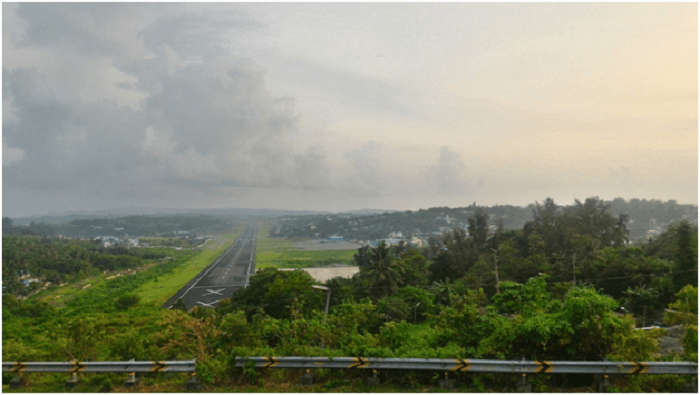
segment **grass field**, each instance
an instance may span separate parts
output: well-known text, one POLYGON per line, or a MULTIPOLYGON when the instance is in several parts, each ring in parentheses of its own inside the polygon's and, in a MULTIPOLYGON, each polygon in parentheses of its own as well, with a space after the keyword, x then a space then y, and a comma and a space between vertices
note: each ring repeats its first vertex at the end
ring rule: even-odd
POLYGON ((239 227, 231 234, 218 235, 215 240, 209 241, 204 247, 200 253, 193 257, 170 273, 148 282, 139 287, 135 292, 141 299, 142 303, 160 305, 173 295, 190 280, 226 250, 241 234, 243 228, 239 227))
MULTIPOLYGON (((171 250, 171 259, 175 259, 176 268, 171 272, 145 283, 134 291, 143 303, 159 306, 163 303, 224 251, 242 233, 242 228, 237 228, 234 233, 219 235, 214 239, 207 242, 199 252, 190 250, 177 251, 171 250), (183 258, 187 261, 179 263, 183 258)), ((92 289, 98 288, 109 282, 110 278, 114 278, 116 273, 112 273, 95 275, 61 287, 53 287, 40 293, 36 296, 38 299, 56 306, 62 306, 74 298, 92 289)), ((161 263, 154 262, 135 269, 119 271, 125 276, 130 276, 161 263)))
POLYGON ((256 264, 257 268, 273 267, 294 268, 314 267, 325 266, 332 264, 352 264, 352 258, 356 251, 355 249, 347 250, 304 250, 297 248, 296 244, 297 240, 293 240, 277 238, 273 238, 269 236, 270 223, 260 223, 258 229, 256 264))

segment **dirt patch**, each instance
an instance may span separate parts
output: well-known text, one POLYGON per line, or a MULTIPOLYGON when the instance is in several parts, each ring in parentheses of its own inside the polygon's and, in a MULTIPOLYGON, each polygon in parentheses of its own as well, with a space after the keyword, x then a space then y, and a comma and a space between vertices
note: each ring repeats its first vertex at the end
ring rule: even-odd
POLYGON ((292 270, 304 270, 315 280, 321 283, 324 283, 330 279, 339 277, 346 278, 351 278, 355 274, 359 272, 359 267, 355 266, 341 266, 339 265, 334 267, 322 267, 310 268, 296 269, 290 268, 278 269, 283 271, 292 270))
POLYGON ((346 278, 351 278, 355 274, 359 272, 359 267, 355 266, 349 266, 347 267, 335 267, 313 268, 309 268, 305 269, 314 279, 320 282, 324 283, 329 280, 333 278, 339 277, 346 278))

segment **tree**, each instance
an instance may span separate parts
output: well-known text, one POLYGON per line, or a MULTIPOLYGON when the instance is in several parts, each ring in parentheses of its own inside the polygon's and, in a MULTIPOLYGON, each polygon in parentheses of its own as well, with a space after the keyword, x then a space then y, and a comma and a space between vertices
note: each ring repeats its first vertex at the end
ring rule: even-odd
POLYGON ((264 268, 254 274, 250 279, 249 286, 239 290, 232 295, 231 304, 225 304, 221 309, 222 313, 232 312, 234 307, 245 310, 250 318, 260 307, 266 313, 276 318, 291 318, 294 312, 309 317, 313 310, 323 309, 323 294, 312 288, 314 281, 312 277, 303 270, 281 271, 274 268, 264 268))
POLYGON ((409 248, 401 259, 399 263, 403 269, 402 271, 403 275, 401 279, 401 285, 426 286, 428 283, 430 274, 429 267, 429 263, 426 257, 418 250, 413 248, 409 248))
POLYGON ((2 217, 2 233, 6 235, 12 232, 13 226, 13 221, 11 218, 7 217, 2 217))
POLYGON ((655 289, 642 286, 637 286, 633 288, 628 288, 625 292, 625 305, 628 306, 629 310, 637 316, 642 318, 640 322, 643 327, 647 325, 647 318, 650 311, 657 309, 660 301, 658 292, 655 289))
POLYGON ((691 285, 685 285, 676 295, 676 300, 669 305, 664 318, 664 322, 668 325, 683 325, 685 328, 685 333, 682 339, 686 360, 697 361, 698 338, 698 288, 691 285))
POLYGON ((475 246, 480 250, 485 249, 488 236, 488 215, 484 209, 478 208, 474 216, 468 219, 468 225, 469 235, 475 246))
POLYGON ((678 226, 677 230, 678 236, 678 251, 676 261, 677 263, 674 272, 674 282, 677 289, 681 289, 686 285, 692 285, 697 287, 697 269, 698 265, 697 244, 693 249, 693 244, 691 239, 692 235, 692 230, 690 224, 686 221, 682 221, 678 226))
POLYGON ((467 237, 466 232, 462 229, 457 228, 448 233, 444 234, 440 240, 435 242, 436 255, 433 259, 433 263, 430 267, 431 277, 431 281, 437 281, 447 279, 453 280, 464 276, 472 265, 476 263, 479 258, 479 252, 471 239, 467 237))
POLYGON ((364 271, 361 269, 360 275, 369 281, 369 294, 376 300, 388 295, 393 294, 398 288, 402 273, 402 269, 398 262, 392 255, 390 250, 383 241, 379 243, 377 248, 372 248, 369 252, 369 265, 364 271))

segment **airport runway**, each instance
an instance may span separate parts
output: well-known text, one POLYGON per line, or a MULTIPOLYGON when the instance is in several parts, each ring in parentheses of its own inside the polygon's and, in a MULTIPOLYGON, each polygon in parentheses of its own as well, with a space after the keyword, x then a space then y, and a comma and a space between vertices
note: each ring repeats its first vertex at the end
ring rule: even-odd
POLYGON ((185 305, 188 309, 197 306, 215 308, 217 303, 223 299, 230 298, 234 291, 247 285, 250 277, 255 271, 255 258, 257 229, 253 226, 248 226, 243 235, 232 244, 228 249, 181 289, 162 306, 171 309, 178 299, 182 298, 185 305))

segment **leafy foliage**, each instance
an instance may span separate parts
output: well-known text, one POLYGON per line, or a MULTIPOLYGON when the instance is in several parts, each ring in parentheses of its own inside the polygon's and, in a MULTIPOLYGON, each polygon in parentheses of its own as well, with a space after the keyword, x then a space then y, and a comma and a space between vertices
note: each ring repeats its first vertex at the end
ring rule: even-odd
MULTIPOLYGON (((21 266, 48 277, 53 269, 69 282, 97 273, 111 264, 142 269, 127 277, 93 280, 90 288, 73 287, 74 293, 59 303, 48 304, 38 295, 24 300, 6 292, 3 299, 3 356, 4 360, 129 359, 197 359, 200 379, 212 389, 228 385, 230 378, 242 372, 234 367, 237 355, 298 355, 516 359, 559 360, 649 360, 671 358, 697 359, 697 287, 679 273, 697 273, 697 229, 690 224, 673 226, 654 241, 638 247, 627 244, 626 217, 611 215, 609 206, 596 198, 567 207, 557 206, 551 199, 532 207, 532 218, 519 230, 489 229, 490 211, 474 208, 466 219, 468 233, 463 226, 435 239, 423 250, 402 245, 359 248, 353 258, 360 271, 352 278, 330 280, 331 304, 328 315, 324 313, 325 296, 308 274, 299 270, 261 269, 251 278, 249 286, 236 292, 231 299, 219 303, 217 309, 163 310, 138 291, 182 267, 192 253, 169 250, 132 251, 102 248, 89 242, 52 240, 31 236, 6 236, 10 274, 21 266), (658 347, 664 330, 635 331, 637 320, 660 315, 666 305, 665 324, 683 326, 683 355, 661 356, 658 347), (66 264, 57 269, 52 259, 66 264)), ((679 382, 631 379, 628 387, 639 391, 680 388, 679 382)), ((473 388, 484 390, 507 387, 513 383, 482 378, 473 388)), ((410 374, 402 378, 403 385, 433 378, 410 374)), ((93 389, 114 389, 115 382, 95 380, 93 389)), ((259 383, 266 377, 244 368, 247 380, 259 383)), ((541 381, 538 388, 545 391, 552 382, 541 381)))

